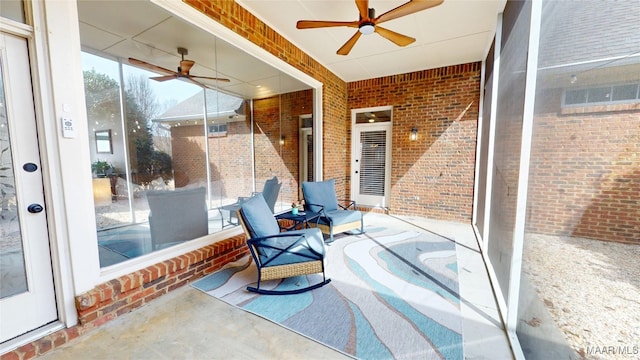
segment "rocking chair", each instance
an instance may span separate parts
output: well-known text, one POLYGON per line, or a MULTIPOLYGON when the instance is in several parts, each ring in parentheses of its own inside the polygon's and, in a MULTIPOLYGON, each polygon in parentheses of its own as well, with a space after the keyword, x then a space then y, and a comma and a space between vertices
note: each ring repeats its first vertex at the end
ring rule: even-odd
POLYGON ((238 218, 245 232, 249 249, 258 270, 258 279, 256 287, 247 287, 248 291, 271 295, 296 294, 318 288, 329 283, 330 279, 326 278, 324 267, 325 250, 322 232, 318 229, 314 228, 290 231, 281 233, 278 223, 261 193, 242 203, 238 213, 238 218), (268 290, 260 288, 262 281, 305 275, 322 273, 324 279, 320 282, 303 288, 289 290, 268 290))

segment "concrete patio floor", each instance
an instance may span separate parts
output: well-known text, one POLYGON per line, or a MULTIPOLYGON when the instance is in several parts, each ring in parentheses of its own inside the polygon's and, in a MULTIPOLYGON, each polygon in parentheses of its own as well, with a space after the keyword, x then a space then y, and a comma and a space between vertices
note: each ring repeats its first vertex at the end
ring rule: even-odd
MULTIPOLYGON (((203 293, 188 285, 161 297, 133 312, 122 316, 40 358, 45 359, 262 359, 341 359, 350 357, 257 316, 236 308, 203 293)), ((456 242, 463 327, 464 355, 466 359, 512 359, 512 355, 491 288, 485 267, 471 225, 409 217, 399 217, 369 213, 365 217, 365 223, 406 230, 432 232, 456 242)))

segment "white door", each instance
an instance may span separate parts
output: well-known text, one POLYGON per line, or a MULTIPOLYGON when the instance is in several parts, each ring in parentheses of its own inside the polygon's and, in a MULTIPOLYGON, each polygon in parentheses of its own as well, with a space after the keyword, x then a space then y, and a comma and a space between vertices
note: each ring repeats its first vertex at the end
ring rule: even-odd
POLYGON ((36 124, 27 43, 23 38, 0 32, 0 277, 0 343, 57 320, 57 312, 55 300, 42 178, 36 128, 36 124))
POLYGON ((307 114, 299 116, 299 195, 299 199, 303 198, 302 188, 301 183, 308 181, 313 181, 315 180, 313 168, 314 170, 313 133, 313 118, 312 114, 307 114))
POLYGON ((300 162, 300 167, 299 171, 300 175, 300 183, 307 181, 314 181, 313 168, 313 135, 312 128, 301 128, 300 131, 299 148, 300 162))
POLYGON ((352 160, 352 196, 358 205, 377 207, 387 207, 390 181, 391 139, 392 127, 391 122, 383 122, 367 124, 355 124, 354 129, 352 160))

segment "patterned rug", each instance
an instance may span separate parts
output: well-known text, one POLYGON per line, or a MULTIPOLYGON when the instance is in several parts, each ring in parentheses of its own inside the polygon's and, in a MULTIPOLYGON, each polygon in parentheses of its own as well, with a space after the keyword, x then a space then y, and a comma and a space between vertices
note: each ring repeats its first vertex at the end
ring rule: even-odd
MULTIPOLYGON (((463 359, 463 354, 458 279, 455 245, 452 241, 434 234, 417 232, 400 232, 382 228, 367 228, 367 234, 339 237, 327 250, 326 272, 332 283, 318 289, 295 295, 260 295, 246 291, 246 286, 256 282, 258 272, 248 256, 217 272, 195 282, 193 286, 232 305, 265 318, 348 355, 362 359, 463 359)), ((263 282, 262 288, 289 289, 321 281, 321 273, 282 280, 263 282)))

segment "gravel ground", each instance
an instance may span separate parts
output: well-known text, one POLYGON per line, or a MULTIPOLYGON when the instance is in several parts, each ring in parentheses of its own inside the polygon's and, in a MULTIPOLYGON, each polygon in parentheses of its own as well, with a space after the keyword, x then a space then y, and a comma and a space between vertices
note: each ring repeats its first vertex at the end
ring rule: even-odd
POLYGON ((525 240, 524 259, 524 271, 529 275, 541 301, 543 301, 558 327, 564 334, 568 344, 581 356, 586 359, 640 359, 640 245, 631 245, 580 238, 529 234, 525 240))

